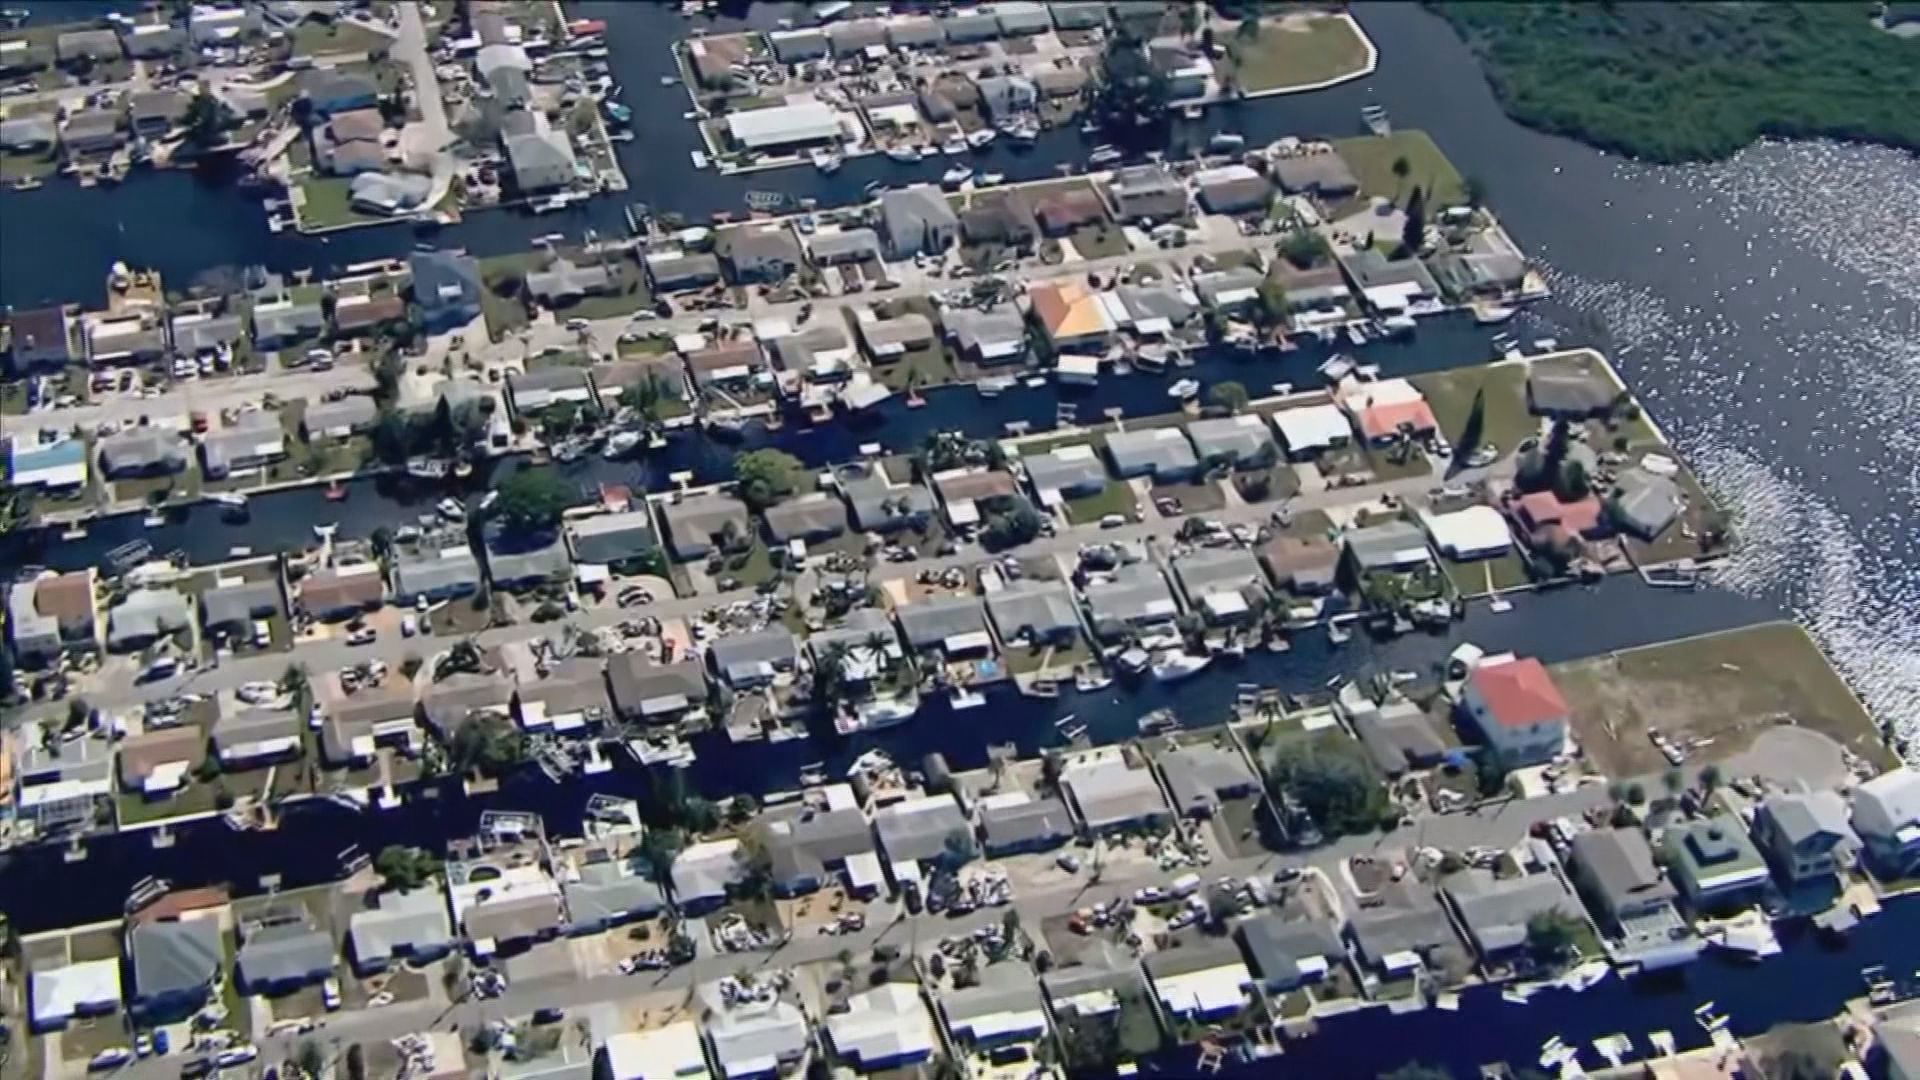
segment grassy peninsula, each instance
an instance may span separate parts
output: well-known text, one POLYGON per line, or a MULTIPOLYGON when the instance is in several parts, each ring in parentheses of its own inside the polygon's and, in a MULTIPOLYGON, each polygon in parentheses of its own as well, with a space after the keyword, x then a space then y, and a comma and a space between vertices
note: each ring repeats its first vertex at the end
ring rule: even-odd
POLYGON ((1874 6, 1866 3, 1535 2, 1513 3, 1496 0, 1433 0, 1431 8, 1450 22, 1482 62, 1490 82, 1509 114, 1524 124, 1642 159, 1672 163, 1727 157, 1761 136, 1831 137, 1920 149, 1920 42, 1886 33, 1871 23, 1874 6))

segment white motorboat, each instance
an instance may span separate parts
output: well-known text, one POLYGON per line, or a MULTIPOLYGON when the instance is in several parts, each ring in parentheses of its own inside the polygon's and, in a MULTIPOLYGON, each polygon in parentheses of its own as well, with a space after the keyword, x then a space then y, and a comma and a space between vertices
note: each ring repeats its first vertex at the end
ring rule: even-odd
POLYGON ((1209 141, 1209 151, 1216 153, 1237 153, 1245 149, 1246 143, 1244 136, 1234 133, 1223 132, 1215 135, 1209 141))
POLYGON ((1499 325, 1511 320, 1519 310, 1511 306, 1488 303, 1477 303, 1471 306, 1474 320, 1477 325, 1499 325))
POLYGON ((964 166, 957 166, 946 171, 942 176, 942 185, 955 188, 960 187, 973 177, 973 170, 964 166))
POLYGON ((1154 735, 1180 729, 1181 724, 1177 715, 1172 709, 1159 708, 1139 717, 1137 721, 1137 732, 1142 735, 1154 735))
POLYGON ((1118 655, 1117 660, 1122 668, 1136 674, 1145 670, 1152 662, 1152 656, 1146 650, 1135 647, 1127 649, 1118 655))
POLYGON ((843 735, 876 730, 897 726, 911 720, 918 710, 918 702, 914 700, 886 697, 862 703, 854 709, 853 714, 843 714, 835 719, 836 730, 843 735))
POLYGON ((814 149, 809 156, 814 166, 823 173, 831 175, 840 168, 844 160, 841 155, 833 151, 825 149, 814 149))
POLYGON ((609 436, 603 454, 606 458, 613 459, 629 454, 638 448, 644 440, 644 432, 632 430, 616 431, 609 436))
POLYGON ((985 695, 977 691, 962 687, 955 687, 951 692, 950 700, 952 709, 956 711, 968 710, 984 706, 986 702, 985 695))
POLYGON ((922 151, 917 146, 902 145, 889 148, 885 153, 889 158, 897 162, 906 163, 918 163, 923 157, 922 151))
POLYGON ((955 134, 942 142, 940 149, 942 153, 948 156, 956 156, 966 153, 968 146, 966 139, 963 135, 955 134))
POLYGON ((996 186, 1005 182, 1005 174, 997 172, 980 174, 976 180, 976 186, 996 186))
POLYGON ((982 128, 966 135, 966 140, 969 147, 975 150, 985 149, 993 143, 997 137, 998 133, 994 128, 982 128))
POLYGON ((1174 682, 1193 676, 1208 667, 1212 661, 1211 656, 1201 656, 1180 652, 1168 652, 1156 659, 1151 666, 1151 674, 1157 682, 1174 682))
POLYGON ((978 381, 975 385, 977 392, 983 397, 993 398, 998 396, 1015 385, 1015 380, 1009 377, 992 377, 978 381))
POLYGON ((466 509, 463 503, 451 496, 442 499, 436 505, 436 509, 441 516, 451 521, 463 521, 466 516, 466 509))
POLYGON ((1361 108, 1360 115, 1363 122, 1370 132, 1377 136, 1385 136, 1391 133, 1391 125, 1386 108, 1377 104, 1369 104, 1361 108))
POLYGON ((1113 678, 1103 669, 1089 665, 1076 666, 1074 681, 1076 691, 1083 693, 1094 692, 1112 686, 1113 678))
POLYGON ((1124 153, 1116 148, 1108 146, 1095 149, 1089 156, 1087 166, 1089 170, 1102 169, 1119 163, 1124 160, 1124 153))
POLYGON ((1417 329, 1417 323, 1412 316, 1400 314, 1388 316, 1381 321, 1384 328, 1389 335, 1398 336, 1412 335, 1417 329))
POLYGON ((1344 644, 1352 638, 1352 632, 1336 622, 1329 622, 1327 629, 1330 642, 1336 646, 1344 644))
POLYGON ((1167 388, 1167 396, 1184 401, 1192 399, 1198 395, 1200 385, 1198 381, 1190 378, 1185 378, 1177 381, 1167 388))

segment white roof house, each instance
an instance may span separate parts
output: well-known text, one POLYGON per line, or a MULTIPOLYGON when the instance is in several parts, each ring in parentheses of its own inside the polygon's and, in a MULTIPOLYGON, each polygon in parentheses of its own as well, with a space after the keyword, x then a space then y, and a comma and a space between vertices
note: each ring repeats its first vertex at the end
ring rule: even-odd
POLYGON ((737 839, 726 839, 691 845, 679 852, 673 863, 671 875, 675 897, 683 906, 703 901, 724 899, 730 886, 744 879, 744 869, 741 859, 741 842, 737 839))
POLYGON ((847 1011, 829 1016, 826 1027, 837 1057, 866 1073, 922 1061, 931 1055, 935 1038, 929 1015, 914 985, 890 981, 874 989, 849 996, 847 1011))
POLYGON ((1291 456, 1300 456, 1343 445, 1352 440, 1353 434, 1348 415, 1331 402, 1275 411, 1270 418, 1291 456))
POLYGON ((759 150, 842 138, 843 131, 840 116, 833 108, 818 100, 803 100, 786 105, 733 113, 727 117, 729 134, 733 140, 750 149, 759 150))
POLYGON ((1457 560, 1466 560, 1497 557, 1512 547, 1512 537, 1504 515, 1490 506, 1477 505, 1446 513, 1421 513, 1420 519, 1435 547, 1448 557, 1457 560))
POLYGON ((33 1027, 37 1030, 60 1025, 75 1017, 112 1011, 120 1006, 122 999, 120 958, 114 957, 32 972, 30 978, 30 1014, 33 1027))
POLYGON ((1034 1038, 1046 1034, 1048 1023, 1038 983, 1024 966, 996 963, 983 969, 978 985, 952 990, 941 995, 940 1002, 950 1030, 956 1039, 975 1044, 992 1044, 1009 1039, 1034 1038))
POLYGON ((785 1001, 775 1000, 764 1004, 738 1005, 718 1011, 707 1023, 706 1030, 712 1045, 713 1057, 723 1077, 736 1078, 769 1076, 805 1058, 811 1030, 807 1017, 800 1009, 785 1001))
POLYGON ((692 1020, 686 1020, 659 1028, 613 1035, 607 1039, 602 1049, 605 1075, 612 1080, 704 1080, 711 1075, 702 1050, 700 1029, 692 1020))
POLYGON ((1920 771, 1901 767, 1862 784, 1854 791, 1853 826, 1871 854, 1887 866, 1903 871, 1920 865, 1920 771))
POLYGON ((1245 1004, 1247 990, 1254 980, 1239 952, 1229 945, 1213 949, 1202 947, 1153 954, 1145 965, 1157 998, 1168 1013, 1188 1019, 1215 1017, 1237 1011, 1245 1004))

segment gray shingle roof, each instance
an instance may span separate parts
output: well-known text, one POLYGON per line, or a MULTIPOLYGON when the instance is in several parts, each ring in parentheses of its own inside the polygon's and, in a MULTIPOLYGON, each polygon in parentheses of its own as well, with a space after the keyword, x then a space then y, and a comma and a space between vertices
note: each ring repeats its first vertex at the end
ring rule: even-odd
POLYGON ((1416 525, 1402 520, 1394 520, 1379 524, 1347 530, 1342 537, 1343 543, 1362 569, 1394 568, 1432 560, 1425 535, 1416 525))
POLYGON ((1087 828, 1097 831, 1164 815, 1167 809, 1161 790, 1149 770, 1130 766, 1120 760, 1105 760, 1085 765, 1071 766, 1063 772, 1062 783, 1087 828))
POLYGON ((725 635, 712 641, 709 646, 709 653, 715 669, 724 677, 733 682, 763 677, 767 670, 790 667, 797 656, 797 641, 790 631, 777 625, 755 632, 725 635))
POLYGON ((193 618, 190 603, 184 595, 170 589, 138 589, 128 595, 124 601, 108 611, 108 644, 118 644, 149 639, 189 627, 193 618))
POLYGON ((1468 870, 1448 877, 1445 887, 1476 946, 1484 953, 1496 953, 1523 945, 1526 941, 1528 920, 1548 912, 1558 912, 1573 919, 1583 919, 1582 914, 1574 899, 1554 875, 1547 873, 1499 880, 1484 871, 1468 870))
POLYGON ((1195 421, 1187 426, 1187 432, 1199 457, 1204 460, 1224 460, 1240 463, 1270 460, 1277 455, 1277 446, 1265 423, 1256 415, 1246 415, 1195 421))
POLYGON ((1317 920, 1291 919, 1275 914, 1264 914, 1241 923, 1234 932, 1251 970, 1269 985, 1278 988, 1291 987, 1300 981, 1301 971, 1299 961, 1315 957, 1336 962, 1345 954, 1337 933, 1331 924, 1317 920))
POLYGON ((138 924, 131 929, 129 942, 136 993, 144 1000, 194 992, 208 986, 220 970, 223 957, 222 937, 218 921, 209 917, 173 921, 161 921, 138 924))
POLYGON ((274 986, 323 979, 331 973, 335 958, 333 942, 328 935, 318 930, 296 924, 283 924, 264 927, 248 935, 238 952, 237 963, 241 981, 248 986, 274 986))
POLYGON ((460 549, 450 556, 437 553, 402 558, 396 563, 393 573, 395 597, 406 599, 419 595, 430 595, 457 589, 472 590, 477 588, 481 578, 479 562, 470 549, 460 549))
POLYGON ((1257 790, 1259 782, 1252 768, 1239 752, 1231 748, 1200 744, 1188 744, 1158 755, 1156 760, 1171 792, 1177 809, 1183 812, 1210 811, 1223 798, 1233 797, 1257 790))
POLYGON ((813 539, 838 535, 846 531, 848 515, 846 505, 838 498, 828 493, 816 493, 779 503, 765 510, 764 515, 769 532, 778 540, 784 542, 794 539, 813 539))
POLYGON ((302 423, 310 435, 321 435, 342 430, 353 432, 369 428, 378 420, 378 408, 371 397, 355 395, 333 402, 321 402, 310 405, 303 414, 302 423))
POLYGON ((1145 428, 1111 434, 1107 440, 1107 451, 1117 473, 1124 477, 1147 475, 1165 478, 1179 478, 1191 473, 1198 467, 1198 460, 1189 441, 1175 428, 1145 428))
POLYGON ((565 546, 557 540, 551 543, 531 550, 511 552, 488 552, 488 565, 491 578, 497 585, 518 584, 562 578, 572 573, 572 561, 565 546))
POLYGON ((1854 836, 1845 800, 1837 791, 1823 790, 1814 792, 1770 795, 1762 804, 1762 809, 1788 844, 1795 846, 1817 837, 1831 837, 1834 843, 1854 836))
POLYGON ((111 474, 153 469, 164 466, 170 471, 177 471, 185 462, 185 449, 179 437, 173 432, 153 427, 136 427, 101 440, 100 449, 103 467, 111 474))
POLYGON ((259 580, 210 590, 202 594, 201 601, 204 624, 208 629, 244 624, 256 618, 264 618, 277 612, 282 604, 279 583, 275 580, 259 580))
POLYGON ((674 714, 706 700, 707 686, 704 670, 697 660, 662 665, 653 663, 642 654, 630 652, 612 656, 608 662, 608 675, 615 704, 624 715, 642 717, 674 714))
POLYGON ((871 828, 863 812, 856 808, 809 813, 767 822, 765 829, 765 845, 770 857, 776 883, 797 884, 807 880, 819 881, 830 867, 855 855, 874 851, 874 841, 871 828))
POLYGON ((1037 491, 1059 491, 1071 493, 1102 490, 1108 480, 1106 470, 1097 453, 1077 453, 1055 451, 1021 458, 1030 482, 1037 491))
POLYGON ((898 607, 895 613, 907 642, 917 649, 934 648, 953 638, 986 630, 985 615, 979 598, 970 596, 954 596, 924 600, 898 607))
POLYGON ((890 250, 898 257, 938 247, 951 238, 958 227, 958 219, 940 189, 932 185, 921 184, 883 192, 880 199, 880 208, 890 250))
POLYGON ((1083 592, 1096 633, 1109 637, 1127 626, 1173 618, 1178 614, 1178 607, 1163 575, 1151 566, 1137 565, 1123 568, 1108 581, 1087 586, 1083 592))
POLYGON ((1251 605, 1267 594, 1267 580, 1254 553, 1244 548, 1203 548, 1174 557, 1172 569, 1190 606, 1198 608, 1206 606, 1209 598, 1230 594, 1251 605))
POLYGON ((899 863, 934 859, 945 854, 948 837, 957 833, 971 837, 971 830, 958 805, 950 798, 937 797, 914 802, 895 804, 875 814, 874 825, 879 834, 881 845, 889 861, 899 863))
POLYGON ((1634 828, 1588 830, 1579 834, 1572 841, 1572 857, 1607 907, 1614 910, 1633 906, 1650 899, 1671 899, 1674 894, 1673 886, 1662 876, 1643 835, 1634 828))
POLYGON ((605 564, 638 558, 659 547, 650 512, 644 508, 616 514, 607 514, 572 520, 568 525, 575 558, 584 563, 605 564))
POLYGON ((429 954, 448 948, 454 942, 444 895, 434 888, 425 887, 411 892, 380 894, 378 908, 354 913, 349 920, 348 936, 355 958, 363 964, 405 954, 429 954))
POLYGON ((1060 842, 1071 838, 1075 831, 1069 811, 1060 799, 1048 797, 1010 805, 987 805, 982 807, 979 814, 987 849, 992 852, 1030 844, 1060 842))
POLYGON ((1425 888, 1409 888, 1402 891, 1398 902, 1381 908, 1361 909, 1352 919, 1352 932, 1361 957, 1371 966, 1379 967, 1389 954, 1415 951, 1423 956, 1456 944, 1457 940, 1444 910, 1435 896, 1425 888))
POLYGON ((1004 640, 1013 641, 1025 634, 1031 638, 1046 639, 1059 635, 1077 634, 1081 627, 1071 588, 1064 583, 1021 580, 987 595, 986 604, 995 626, 1004 640))
POLYGON ((648 878, 635 875, 621 875, 566 883, 563 887, 570 926, 581 927, 609 925, 632 917, 649 915, 664 909, 665 897, 659 886, 648 878))

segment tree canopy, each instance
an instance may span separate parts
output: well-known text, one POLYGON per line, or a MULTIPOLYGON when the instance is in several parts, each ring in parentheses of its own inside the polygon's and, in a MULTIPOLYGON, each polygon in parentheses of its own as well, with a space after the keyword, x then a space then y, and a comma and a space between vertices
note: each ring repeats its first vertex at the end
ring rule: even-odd
POLYGON ((495 489, 499 493, 494 511, 505 526, 511 531, 535 533, 550 530, 557 526, 564 511, 575 502, 576 491, 556 473, 547 469, 521 469, 506 476, 495 489))
POLYGON ((1291 792, 1328 838, 1367 832, 1393 819, 1395 812, 1386 791, 1355 750, 1293 742, 1277 747, 1267 767, 1273 786, 1291 792))
POLYGON ((772 505, 796 490, 807 470, 798 459, 782 451, 768 448, 746 452, 734 458, 735 475, 739 485, 740 498, 751 508, 758 510, 772 505))
POLYGON ((1209 391, 1209 400, 1214 404, 1224 408, 1233 413, 1237 413, 1246 408, 1250 398, 1248 391, 1242 383, 1230 380, 1215 384, 1209 391))
POLYGON ((1111 136, 1122 141, 1137 140, 1164 129, 1168 119, 1169 88, 1165 75, 1157 69, 1139 39, 1123 30, 1112 35, 1102 55, 1100 80, 1091 110, 1096 123, 1111 136))
POLYGON ((1432 5, 1476 52, 1504 109, 1523 124, 1651 161, 1673 163, 1729 156, 1762 136, 1829 137, 1920 148, 1920 49, 1873 26, 1863 5, 1802 2, 1749 6, 1700 2, 1516 4, 1491 0, 1449 0, 1432 5))
POLYGON ((407 891, 419 888, 429 883, 440 870, 440 860, 422 849, 400 845, 389 845, 379 851, 374 860, 374 868, 381 878, 383 886, 389 889, 407 891))

